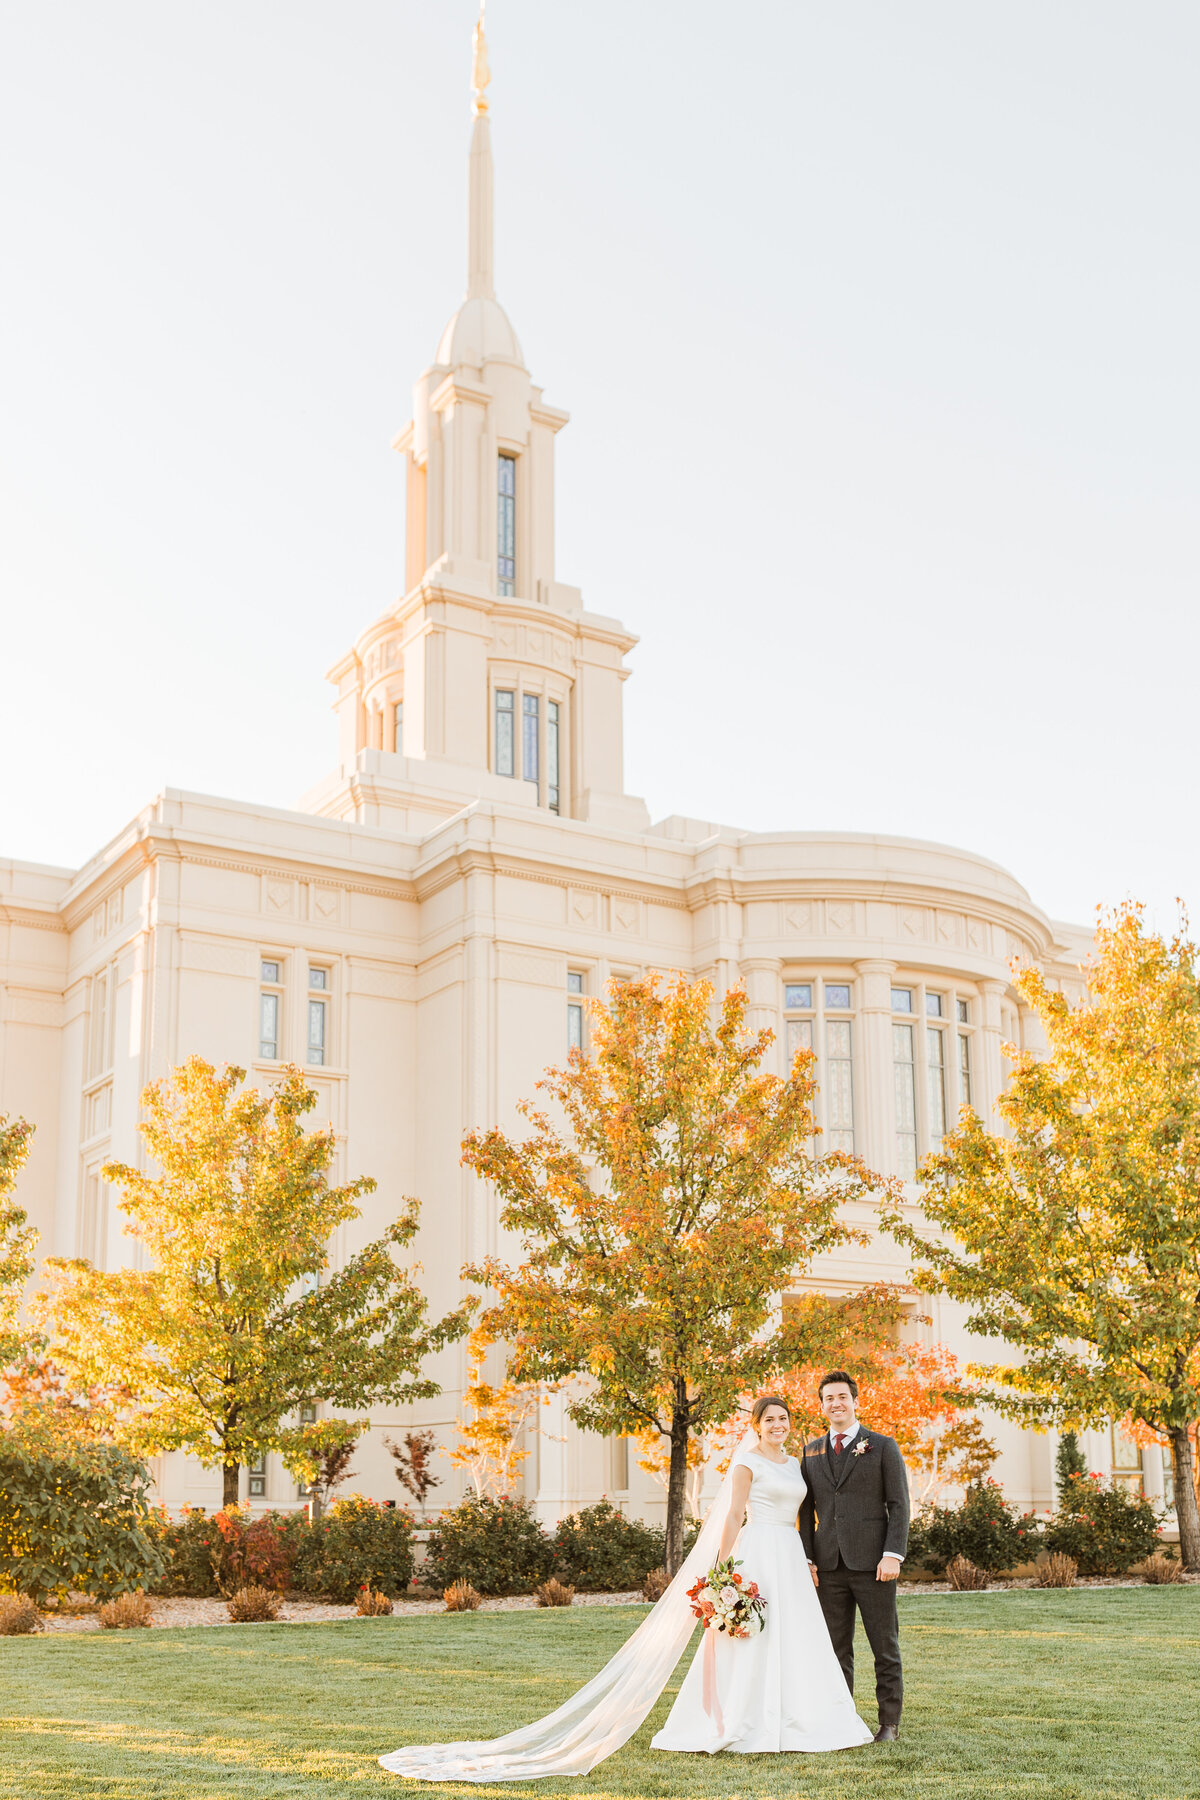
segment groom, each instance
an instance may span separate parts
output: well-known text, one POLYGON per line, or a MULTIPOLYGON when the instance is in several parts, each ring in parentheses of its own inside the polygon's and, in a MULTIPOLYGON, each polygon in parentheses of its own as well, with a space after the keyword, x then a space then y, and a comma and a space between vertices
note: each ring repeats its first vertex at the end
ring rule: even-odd
POLYGON ((903 1688, 896 1599, 898 1573, 907 1548, 910 1508, 906 1470, 895 1440, 860 1427, 856 1414, 858 1385, 846 1371, 834 1370, 821 1379, 819 1398, 830 1432, 806 1444, 801 1461, 808 1490, 798 1515, 801 1539, 813 1573, 824 1618, 847 1683, 853 1694, 855 1609, 861 1616, 874 1657, 879 1724, 875 1742, 898 1740, 903 1688))

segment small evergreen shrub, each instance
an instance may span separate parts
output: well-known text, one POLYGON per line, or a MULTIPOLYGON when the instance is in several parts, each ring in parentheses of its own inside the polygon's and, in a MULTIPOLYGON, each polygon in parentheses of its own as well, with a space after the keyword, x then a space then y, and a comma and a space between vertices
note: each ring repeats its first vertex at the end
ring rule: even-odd
POLYGON ((304 1530, 299 1539, 293 1574, 294 1585, 302 1592, 326 1595, 337 1603, 350 1603, 364 1586, 393 1597, 405 1591, 414 1571, 413 1516, 403 1508, 389 1508, 355 1494, 333 1501, 320 1521, 304 1530))
POLYGON ((24 1635, 38 1632, 42 1627, 42 1621, 37 1607, 31 1598, 24 1594, 0 1594, 0 1635, 24 1635))
POLYGON ((1040 1547, 1037 1518, 1031 1513, 1020 1515, 1005 1502, 1000 1484, 989 1478, 970 1486, 961 1505, 957 1508, 927 1507, 919 1516, 910 1535, 908 1559, 937 1573, 944 1571, 954 1557, 963 1557, 991 1575, 1034 1559, 1040 1547))
POLYGON ((572 1605, 576 1591, 575 1587, 561 1583, 557 1578, 552 1577, 537 1588, 534 1593, 538 1607, 566 1607, 572 1605))
POLYGON ((394 1602, 385 1593, 363 1586, 356 1598, 356 1611, 359 1616, 372 1617, 392 1615, 394 1602))
POLYGON ((953 1557, 947 1565, 946 1573, 951 1588, 957 1591, 981 1591, 987 1588, 989 1579, 987 1571, 977 1566, 962 1554, 953 1557))
POLYGON ((240 1589, 227 1601, 227 1611, 232 1622, 268 1622, 278 1619, 282 1598, 276 1589, 253 1584, 240 1589))
POLYGON ((665 1531, 626 1517, 606 1498, 560 1522, 553 1541, 554 1570, 557 1577, 584 1592, 620 1592, 639 1589, 652 1569, 663 1564, 665 1552, 665 1531))
POLYGON ((443 1588, 463 1580, 487 1595, 529 1594, 552 1573, 555 1545, 542 1528, 527 1502, 511 1496, 492 1497, 468 1495, 458 1506, 443 1513, 429 1537, 424 1575, 435 1585, 443 1588))
POLYGON ((460 1580, 448 1586, 445 1590, 443 1596, 447 1612, 468 1611, 478 1610, 483 1596, 468 1582, 460 1580))
POLYGON ((152 1534, 163 1559, 163 1572, 150 1587, 154 1594, 205 1598, 219 1594, 216 1571, 222 1550, 223 1540, 215 1519, 200 1509, 184 1508, 181 1518, 172 1522, 161 1509, 153 1515, 152 1534))
POLYGON ((1037 1585, 1044 1588, 1069 1588, 1074 1586, 1078 1571, 1077 1564, 1073 1558, 1061 1552, 1052 1552, 1038 1570, 1037 1585))
POLYGON ((1072 1476, 1064 1484, 1064 1497, 1059 1512, 1045 1529, 1044 1543, 1047 1550, 1061 1552, 1074 1558, 1082 1575, 1118 1576, 1156 1550, 1161 1530, 1153 1505, 1139 1494, 1132 1494, 1116 1483, 1104 1484, 1098 1475, 1072 1476))
POLYGON ((144 1592, 125 1592, 98 1608, 98 1618, 101 1629, 117 1629, 146 1628, 153 1625, 153 1612, 150 1600, 144 1592))
POLYGON ((1147 1583, 1156 1585, 1181 1583, 1183 1579, 1183 1571, 1181 1563, 1174 1558, 1161 1553, 1156 1553, 1145 1560, 1142 1569, 1143 1578, 1147 1583))

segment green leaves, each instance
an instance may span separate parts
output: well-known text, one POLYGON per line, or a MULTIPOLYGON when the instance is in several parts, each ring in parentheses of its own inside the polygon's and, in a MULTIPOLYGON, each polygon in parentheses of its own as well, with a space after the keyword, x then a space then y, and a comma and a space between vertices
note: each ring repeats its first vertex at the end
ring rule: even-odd
POLYGON ((104 1174, 125 1191, 121 1205, 151 1267, 105 1272, 77 1262, 48 1263, 53 1288, 42 1307, 56 1357, 88 1384, 121 1389, 120 1429, 128 1441, 145 1452, 185 1447, 209 1467, 250 1462, 265 1452, 297 1447, 286 1418, 309 1400, 350 1408, 435 1394, 438 1386, 421 1375, 424 1359, 467 1329, 470 1301, 434 1326, 427 1323, 425 1301, 402 1257, 417 1232, 418 1206, 411 1199, 385 1233, 331 1273, 328 1266, 331 1233, 360 1216, 359 1200, 376 1186, 368 1177, 334 1187, 327 1178, 337 1150, 333 1130, 306 1131, 301 1121, 317 1099, 298 1069, 289 1068, 271 1095, 242 1088, 243 1070, 228 1066, 221 1074, 197 1057, 146 1090, 143 1133, 161 1174, 110 1164, 104 1174))
POLYGON ((0 1366, 17 1358, 22 1346, 22 1336, 17 1325, 18 1313, 25 1285, 33 1271, 37 1232, 28 1224, 26 1212, 11 1200, 18 1172, 28 1156, 34 1127, 20 1119, 13 1121, 3 1118, 0 1122, 0 1366))

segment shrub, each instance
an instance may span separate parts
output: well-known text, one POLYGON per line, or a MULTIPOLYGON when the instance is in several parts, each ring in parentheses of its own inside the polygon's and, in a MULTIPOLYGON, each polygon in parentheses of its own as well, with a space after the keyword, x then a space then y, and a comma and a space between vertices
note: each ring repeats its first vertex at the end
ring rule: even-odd
POLYGON ((649 1571, 642 1584, 642 1596, 647 1602, 654 1603, 661 1598, 670 1583, 670 1579, 663 1568, 656 1568, 649 1571))
POLYGON ((0 1435, 0 1587, 28 1594, 35 1603, 76 1590, 101 1600, 128 1589, 149 1586, 161 1573, 162 1559, 152 1534, 151 1509, 147 1498, 150 1476, 144 1464, 123 1447, 65 1427, 55 1415, 24 1413, 0 1435))
POLYGON ((251 1586, 267 1587, 284 1593, 291 1584, 293 1568, 307 1523, 303 1514, 282 1515, 275 1511, 254 1519, 245 1507, 222 1508, 213 1520, 218 1540, 213 1551, 215 1577, 219 1591, 227 1596, 251 1586))
POLYGON ((353 1495, 334 1500, 320 1521, 308 1528, 300 1538, 293 1576, 296 1587, 304 1592, 326 1594, 336 1602, 349 1603, 364 1586, 393 1596, 405 1592, 414 1568, 412 1515, 402 1508, 388 1508, 361 1496, 353 1495))
POLYGON ((42 1622, 37 1606, 27 1594, 0 1594, 0 1635, 23 1635, 36 1632, 42 1628, 42 1622))
POLYGON ((127 1592, 116 1597, 99 1608, 98 1613, 99 1624, 102 1629, 124 1629, 150 1627, 153 1623, 153 1613, 150 1599, 143 1592, 127 1592))
POLYGON ((1068 1588, 1074 1586, 1078 1571, 1077 1564, 1073 1558, 1061 1552, 1052 1552, 1038 1571, 1037 1585, 1044 1588, 1068 1588))
POLYGON ((202 1598, 215 1596, 219 1591, 216 1572, 223 1541, 215 1519, 200 1509, 185 1508, 178 1521, 171 1521, 162 1510, 152 1516, 152 1534, 163 1560, 162 1572, 151 1586, 152 1593, 202 1598))
POLYGON ((1182 1564, 1174 1558, 1161 1553, 1156 1553, 1145 1560, 1142 1570, 1143 1579, 1150 1584, 1171 1584, 1183 1582, 1182 1564))
POLYGON ((959 1591, 981 1591, 987 1587, 989 1578, 987 1571, 979 1567, 964 1556, 960 1554, 953 1557, 949 1562, 946 1569, 947 1578, 952 1589, 959 1591))
POLYGON ((240 1589, 227 1601, 227 1611, 232 1622, 264 1622, 277 1620, 282 1598, 276 1589, 253 1584, 240 1589))
POLYGON ((621 1592, 639 1588, 651 1570, 662 1565, 665 1553, 665 1531, 625 1517, 607 1498, 561 1521, 553 1542, 555 1575, 585 1592, 621 1592))
POLYGON ((527 1502, 511 1496, 468 1496, 456 1507, 443 1513, 428 1540, 426 1572, 430 1580, 442 1587, 464 1580, 486 1595, 528 1594, 552 1573, 554 1544, 543 1530, 527 1502))
POLYGON ((363 1586, 356 1598, 356 1611, 359 1616, 370 1617, 391 1615, 393 1611, 393 1600, 382 1592, 363 1586))
POLYGON ((460 1580, 446 1587, 443 1596, 447 1612, 473 1611, 479 1608, 482 1598, 481 1594, 468 1582, 460 1580))
POLYGON ((969 1487, 963 1502, 958 1508, 929 1507, 920 1514, 910 1538, 909 1558, 936 1573, 943 1571, 955 1556, 962 1556, 991 1575, 1035 1558, 1039 1545, 1037 1520, 1031 1512, 1020 1516, 1005 1502, 1000 1485, 990 1478, 969 1487))
POLYGON ((1044 1531, 1045 1548, 1072 1556, 1083 1575, 1120 1575, 1156 1549, 1161 1529, 1154 1507, 1143 1496, 1132 1494, 1116 1483, 1104 1484, 1098 1475, 1071 1477, 1064 1485, 1064 1500, 1057 1515, 1044 1531))
POLYGON ((534 1591, 538 1607, 566 1607, 572 1605, 576 1592, 575 1587, 561 1583, 557 1578, 552 1577, 534 1591))

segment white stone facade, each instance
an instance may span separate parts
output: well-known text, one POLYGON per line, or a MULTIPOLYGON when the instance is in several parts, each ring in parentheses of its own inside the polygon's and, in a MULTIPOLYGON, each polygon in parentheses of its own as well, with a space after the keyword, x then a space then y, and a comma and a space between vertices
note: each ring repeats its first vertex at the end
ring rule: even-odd
MULTIPOLYGON (((545 403, 492 289, 489 119, 479 97, 471 149, 468 295, 415 388, 413 421, 396 441, 408 471, 406 587, 332 670, 340 737, 336 771, 292 813, 168 789, 79 871, 0 862, 0 1111, 34 1120, 38 1134, 19 1189, 48 1254, 82 1254, 116 1267, 132 1250, 98 1170, 107 1159, 139 1160, 139 1091, 191 1053, 245 1065, 260 1086, 288 1059, 305 1064, 340 1138, 340 1176, 372 1174, 380 1184, 357 1228, 333 1245, 335 1263, 381 1228, 407 1193, 422 1200, 421 1264, 435 1313, 458 1296, 460 1264, 499 1247, 495 1210, 484 1187, 458 1164, 466 1128, 515 1124, 514 1105, 566 1051, 575 993, 602 994, 608 977, 656 967, 748 987, 754 1025, 771 1025, 780 1070, 790 1042, 811 1041, 818 1054, 825 1140, 851 1144, 876 1168, 901 1174, 969 1087, 985 1115, 1002 1081, 1002 1040, 1029 1041, 1032 1024, 1011 986, 1011 959, 1033 959, 1075 989, 1088 933, 1050 922, 1006 871, 968 852, 896 838, 816 833, 753 834, 677 817, 655 824, 623 787, 621 707, 631 635, 557 580, 554 555, 554 448, 568 416, 545 403)), ((650 1517, 662 1495, 624 1449, 561 1425, 534 1443, 524 1485, 548 1520, 605 1492, 650 1517)), ((449 1442, 465 1365, 460 1346, 433 1367, 444 1397, 414 1409, 377 1410, 351 1488, 401 1499, 380 1434, 419 1420, 449 1442)), ((1044 1506, 1051 1500, 1052 1439, 1001 1427, 1000 1476, 1014 1498, 1044 1506)), ((819 1271, 832 1291, 906 1272, 895 1246, 886 1238, 819 1271)), ((220 1477, 175 1454, 161 1459, 160 1492, 169 1505, 218 1503, 220 1477)), ((296 1488, 273 1462, 252 1483, 256 1502, 294 1505, 296 1488)), ((981 1351, 945 1306, 926 1330, 966 1358, 981 1351)), ((1093 1467, 1108 1466, 1109 1442, 1097 1433, 1086 1444, 1093 1467)), ((452 1501, 460 1487, 446 1464, 434 1501, 452 1501)))

